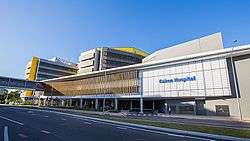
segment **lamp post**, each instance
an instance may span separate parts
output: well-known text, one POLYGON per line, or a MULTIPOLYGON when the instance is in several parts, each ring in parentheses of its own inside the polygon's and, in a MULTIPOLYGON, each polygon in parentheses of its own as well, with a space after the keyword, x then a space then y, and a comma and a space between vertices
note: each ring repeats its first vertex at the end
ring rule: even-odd
POLYGON ((233 78, 234 82, 235 92, 237 100, 237 104, 239 112, 240 118, 241 121, 243 119, 242 114, 241 107, 240 103, 238 90, 238 86, 236 80, 237 82, 236 78, 235 65, 233 59, 233 53, 235 45, 238 41, 236 40, 233 41, 233 46, 231 52, 230 60, 232 69, 233 78))

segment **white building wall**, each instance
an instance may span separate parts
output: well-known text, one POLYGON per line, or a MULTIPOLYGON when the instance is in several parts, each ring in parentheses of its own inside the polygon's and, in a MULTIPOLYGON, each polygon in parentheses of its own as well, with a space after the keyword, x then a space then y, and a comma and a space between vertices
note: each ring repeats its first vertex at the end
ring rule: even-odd
POLYGON ((217 33, 197 39, 193 40, 180 44, 170 47, 159 50, 155 52, 143 59, 143 62, 157 61, 158 60, 167 59, 176 57, 189 55, 199 53, 210 51, 214 50, 223 49, 223 46, 222 37, 221 33, 217 33))
POLYGON ((99 64, 98 57, 99 53, 97 49, 94 49, 81 53, 80 57, 79 55, 78 71, 77 73, 79 74, 83 73, 92 72, 98 70, 98 62, 99 64))
POLYGON ((225 58, 215 58, 210 60, 190 62, 190 63, 179 64, 158 68, 153 69, 143 70, 143 95, 146 97, 154 97, 158 96, 163 97, 202 97, 223 96, 227 96, 231 95, 230 85, 229 80, 227 66, 225 58))
POLYGON ((240 115, 239 110, 237 106, 237 99, 235 98, 230 98, 232 99, 227 99, 211 100, 207 100, 205 103, 205 108, 207 111, 207 115, 210 116, 215 116, 216 114, 216 105, 225 105, 229 106, 230 117, 231 116, 233 118, 240 119, 240 115))

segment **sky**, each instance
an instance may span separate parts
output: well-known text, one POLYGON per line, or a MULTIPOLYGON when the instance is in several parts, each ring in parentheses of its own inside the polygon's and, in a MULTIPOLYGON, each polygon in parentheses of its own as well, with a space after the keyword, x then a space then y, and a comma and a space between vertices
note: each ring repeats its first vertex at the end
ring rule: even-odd
POLYGON ((71 61, 77 63, 81 52, 97 47, 105 46, 116 47, 125 47, 129 46, 139 48, 150 53, 168 47, 187 41, 218 32, 222 32, 224 45, 225 47, 229 47, 233 45, 233 40, 237 39, 239 45, 250 44, 250 0, 0 0, 0 76, 7 76, 11 77, 24 78, 25 66, 32 56, 36 56, 48 59, 57 56, 71 61))

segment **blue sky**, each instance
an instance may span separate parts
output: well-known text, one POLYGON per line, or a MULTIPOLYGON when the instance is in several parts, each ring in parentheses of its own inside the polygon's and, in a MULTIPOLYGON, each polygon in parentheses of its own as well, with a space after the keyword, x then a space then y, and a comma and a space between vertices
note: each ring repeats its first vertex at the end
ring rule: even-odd
POLYGON ((81 52, 93 48, 101 46, 130 46, 137 47, 148 52, 153 52, 159 49, 217 32, 222 32, 224 41, 224 47, 232 46, 233 40, 237 39, 241 45, 250 43, 250 0, 151 0, 0 0, 0 75, 24 78, 24 74, 25 66, 33 55, 44 58, 50 58, 57 56, 70 60, 74 62, 78 62, 78 58, 81 52))

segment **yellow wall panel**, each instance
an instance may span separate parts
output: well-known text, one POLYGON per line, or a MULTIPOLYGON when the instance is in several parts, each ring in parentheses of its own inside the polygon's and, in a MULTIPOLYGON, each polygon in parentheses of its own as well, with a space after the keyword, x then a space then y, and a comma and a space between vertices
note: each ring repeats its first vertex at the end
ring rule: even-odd
POLYGON ((36 80, 36 75, 38 67, 39 59, 39 58, 33 56, 31 61, 31 65, 30 72, 28 78, 28 80, 36 80))
POLYGON ((122 48, 112 48, 114 49, 122 51, 131 53, 139 55, 145 57, 149 55, 150 54, 139 49, 131 47, 124 48, 120 47, 122 48))
MULTIPOLYGON (((29 74, 28 79, 29 80, 33 81, 36 80, 36 76, 38 67, 39 59, 38 57, 33 56, 31 62, 31 66, 29 74)), ((33 96, 33 91, 32 91, 28 90, 30 91, 25 91, 24 94, 25 97, 29 97, 33 96)))

